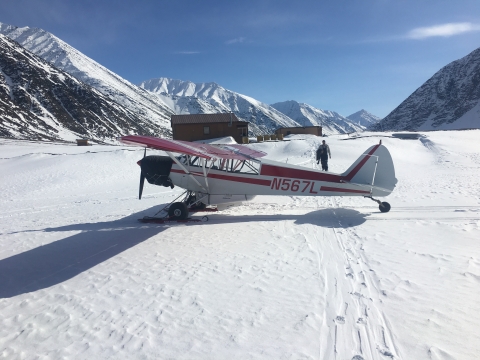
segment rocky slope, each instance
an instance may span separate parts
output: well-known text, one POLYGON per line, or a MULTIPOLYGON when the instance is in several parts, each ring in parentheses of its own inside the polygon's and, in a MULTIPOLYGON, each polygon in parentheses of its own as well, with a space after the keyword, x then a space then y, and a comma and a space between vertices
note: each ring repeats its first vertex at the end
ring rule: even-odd
POLYGON ((435 74, 396 108, 386 117, 378 123, 373 125, 370 129, 375 131, 404 130, 412 131, 419 130, 442 130, 457 129, 480 128, 480 48, 463 58, 453 62, 444 67, 435 74))
POLYGON ((149 124, 153 132, 167 136, 171 135, 170 117, 172 110, 157 97, 129 82, 88 57, 52 34, 41 29, 25 27, 20 28, 15 26, 0 23, 0 32, 13 40, 59 69, 64 71, 101 92, 102 94, 126 108, 137 117, 140 124, 149 124))
POLYGON ((79 137, 85 137, 103 142, 110 142, 116 137, 130 133, 161 136, 162 132, 153 130, 150 124, 138 119, 136 114, 129 109, 115 102, 95 89, 63 71, 59 70, 46 61, 25 49, 16 42, 0 34, 0 136, 19 139, 54 140, 73 140, 79 137))

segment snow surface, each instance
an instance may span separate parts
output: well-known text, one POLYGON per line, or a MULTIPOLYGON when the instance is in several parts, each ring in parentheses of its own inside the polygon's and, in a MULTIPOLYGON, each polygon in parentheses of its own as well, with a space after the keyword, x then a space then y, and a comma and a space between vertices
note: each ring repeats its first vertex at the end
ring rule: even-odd
MULTIPOLYGON (((83 147, 61 144, 0 140, 0 358, 17 359, 107 359, 477 359, 480 352, 479 324, 480 320, 480 155, 478 130, 427 133, 419 140, 400 140, 384 134, 366 133, 364 137, 331 136, 326 139, 332 150, 331 171, 342 172, 366 149, 381 139, 392 154, 399 183, 387 200, 392 206, 390 213, 380 213, 376 204, 368 199, 352 197, 293 197, 259 196, 251 203, 209 216, 211 221, 198 224, 156 225, 136 222, 144 215, 152 215, 179 195, 182 190, 146 185, 142 201, 137 200, 139 173, 137 163, 144 151, 134 147, 98 145, 83 147)), ((313 153, 321 138, 295 135, 283 142, 256 143, 249 146, 268 152, 268 158, 313 167, 313 153)))

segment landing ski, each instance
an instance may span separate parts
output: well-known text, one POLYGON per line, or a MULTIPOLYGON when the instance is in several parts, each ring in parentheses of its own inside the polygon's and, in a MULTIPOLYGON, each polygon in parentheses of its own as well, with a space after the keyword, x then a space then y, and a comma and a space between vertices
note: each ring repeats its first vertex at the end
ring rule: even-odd
POLYGON ((146 216, 138 220, 139 222, 146 223, 167 224, 195 223, 204 222, 208 221, 208 217, 205 216, 200 219, 196 219, 190 218, 179 220, 181 219, 175 219, 167 217, 166 218, 154 217, 153 217, 146 216))

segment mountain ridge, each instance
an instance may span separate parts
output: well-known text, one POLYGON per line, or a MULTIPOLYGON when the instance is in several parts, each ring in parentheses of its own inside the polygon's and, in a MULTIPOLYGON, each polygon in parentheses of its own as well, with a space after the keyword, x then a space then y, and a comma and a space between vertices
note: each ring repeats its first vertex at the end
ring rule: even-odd
POLYGON ((376 124, 372 125, 369 129, 375 131, 395 131, 402 130, 411 131, 434 130, 446 130, 480 128, 480 47, 462 58, 452 62, 443 67, 416 90, 387 116, 376 124))
POLYGON ((368 127, 376 123, 381 120, 380 118, 374 115, 363 109, 360 110, 348 116, 346 118, 362 126, 367 127, 368 127))
POLYGON ((55 67, 48 62, 24 48, 19 44, 0 33, 0 119, 0 135, 9 138, 35 140, 54 140, 73 141, 79 137, 85 137, 101 142, 112 142, 116 137, 132 133, 156 136, 162 136, 161 132, 157 132, 138 119, 130 109, 122 106, 97 90, 65 72, 55 67))
POLYGON ((289 101, 279 102, 271 105, 271 106, 293 119, 303 126, 322 126, 322 130, 324 134, 332 134, 349 133, 363 131, 366 127, 356 124, 347 118, 333 111, 319 109, 307 104, 298 102, 294 100, 287 100, 289 101))
MULTIPOLYGON (((54 66, 68 73, 83 82, 93 87, 137 116, 139 122, 144 126, 150 126, 155 132, 167 137, 171 136, 170 115, 175 114, 234 112, 239 119, 250 122, 250 135, 268 134, 273 132, 280 127, 290 127, 301 126, 304 120, 297 121, 274 107, 248 96, 226 89, 214 82, 201 83, 163 78, 152 79, 144 81, 138 86, 130 83, 80 52, 54 35, 44 30, 38 28, 20 27, 0 23, 0 32, 19 43, 54 66)), ((348 124, 349 120, 336 113, 313 108, 309 105, 305 104, 310 111, 324 114, 324 118, 330 120, 325 123, 327 131, 331 133, 362 131, 362 126, 348 124), (340 124, 334 125, 331 121, 338 120, 340 124)))
POLYGON ((194 83, 190 81, 186 81, 162 77, 143 81, 138 85, 142 88, 153 93, 159 97, 165 102, 170 103, 174 106, 176 110, 184 114, 193 114, 204 109, 208 109, 218 112, 233 112, 239 119, 250 123, 250 132, 254 135, 269 134, 279 127, 299 126, 299 124, 287 116, 273 108, 269 105, 245 95, 226 89, 214 82, 202 83, 194 83))

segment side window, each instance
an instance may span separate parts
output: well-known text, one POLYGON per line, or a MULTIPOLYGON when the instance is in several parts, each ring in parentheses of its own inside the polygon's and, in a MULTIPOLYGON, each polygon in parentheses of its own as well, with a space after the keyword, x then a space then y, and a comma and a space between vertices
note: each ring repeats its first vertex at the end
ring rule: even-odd
POLYGON ((208 135, 209 133, 210 135, 210 127, 208 126, 204 126, 204 134, 208 135))

